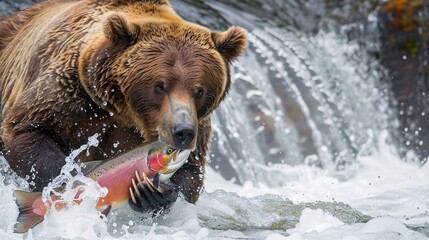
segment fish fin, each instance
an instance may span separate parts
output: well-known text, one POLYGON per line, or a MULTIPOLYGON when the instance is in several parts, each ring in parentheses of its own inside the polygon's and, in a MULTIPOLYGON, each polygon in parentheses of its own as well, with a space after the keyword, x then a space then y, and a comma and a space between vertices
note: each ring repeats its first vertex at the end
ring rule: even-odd
POLYGON ((101 212, 104 216, 107 216, 110 212, 112 208, 112 205, 108 205, 104 207, 101 212))
POLYGON ((82 169, 82 173, 85 175, 87 175, 98 167, 102 164, 103 164, 104 161, 98 160, 96 161, 92 161, 84 162, 85 167, 82 169))
POLYGON ((156 174, 153 179, 153 183, 155 188, 158 189, 160 185, 160 173, 156 173, 156 174))
POLYGON ((33 204, 36 200, 42 196, 42 192, 27 192, 16 190, 14 192, 15 201, 18 206, 19 214, 17 218, 17 222, 14 227, 14 233, 24 233, 35 226, 39 223, 44 220, 44 216, 37 214, 33 211, 33 204))

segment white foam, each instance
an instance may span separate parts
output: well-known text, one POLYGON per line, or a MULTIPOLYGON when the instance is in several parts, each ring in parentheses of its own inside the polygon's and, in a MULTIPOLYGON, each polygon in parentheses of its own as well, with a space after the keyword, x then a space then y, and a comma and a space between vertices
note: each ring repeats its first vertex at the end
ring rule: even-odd
POLYGON ((19 235, 13 234, 13 228, 16 220, 18 216, 18 208, 14 200, 13 194, 13 190, 16 186, 10 185, 5 186, 3 182, 4 177, 0 175, 0 214, 1 218, 0 223, 0 239, 9 239, 7 238, 14 239, 19 235), (8 236, 10 237, 3 237, 8 236))
POLYGON ((287 231, 290 235, 296 234, 300 234, 312 232, 312 231, 321 232, 329 228, 343 225, 344 223, 331 215, 331 214, 327 213, 320 209, 315 210, 307 208, 303 210, 298 224, 297 224, 295 229, 291 229, 287 231))
MULTIPOLYGON (((212 177, 216 182, 209 181, 205 188, 210 192, 220 187, 229 189, 244 197, 252 197, 269 193, 278 195, 296 202, 308 202, 323 201, 332 202, 337 201, 344 202, 361 211, 374 217, 390 215, 408 224, 423 224, 429 221, 429 178, 429 168, 428 164, 422 167, 415 164, 402 161, 392 150, 386 142, 386 134, 381 134, 378 139, 378 147, 372 146, 371 155, 361 155, 357 156, 356 172, 354 176, 344 181, 338 179, 327 170, 309 166, 271 165, 268 169, 276 172, 277 177, 284 177, 288 179, 285 185, 277 188, 268 187, 260 183, 246 182, 242 188, 235 186, 227 181, 220 181, 218 176, 212 177)), ((216 173, 209 172, 209 179, 216 173)))
POLYGON ((411 231, 407 229, 403 223, 391 217, 378 217, 380 218, 375 218, 370 220, 361 230, 361 232, 366 233, 378 233, 389 232, 398 233, 402 235, 406 235, 411 231))

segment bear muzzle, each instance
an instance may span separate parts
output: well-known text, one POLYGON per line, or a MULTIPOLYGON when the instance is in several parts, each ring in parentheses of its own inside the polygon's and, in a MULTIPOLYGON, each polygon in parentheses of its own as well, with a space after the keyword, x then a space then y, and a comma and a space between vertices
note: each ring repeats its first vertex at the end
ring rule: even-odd
POLYGON ((158 129, 159 135, 160 140, 170 145, 175 148, 184 149, 194 149, 196 145, 196 139, 198 128, 197 121, 196 112, 192 103, 190 105, 190 101, 178 101, 178 99, 170 98, 169 106, 163 109, 167 110, 162 114, 163 118, 160 128, 158 129))

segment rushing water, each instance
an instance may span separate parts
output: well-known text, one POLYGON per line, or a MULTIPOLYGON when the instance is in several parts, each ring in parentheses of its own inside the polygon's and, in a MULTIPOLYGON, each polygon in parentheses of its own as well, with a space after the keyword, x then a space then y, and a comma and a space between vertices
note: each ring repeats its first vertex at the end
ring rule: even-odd
MULTIPOLYGON (((356 155, 371 135, 378 135, 384 128, 394 135, 397 121, 390 105, 388 87, 379 80, 385 76, 383 69, 361 49, 357 43, 350 42, 340 35, 323 33, 309 37, 288 29, 258 29, 249 33, 250 46, 246 54, 234 68, 234 83, 231 93, 221 109, 215 114, 214 122, 217 127, 214 142, 222 156, 215 155, 214 159, 221 164, 226 155, 235 160, 231 163, 238 176, 240 182, 252 179, 270 184, 264 179, 265 173, 258 167, 276 163, 299 164, 303 163, 316 165, 335 172, 348 171, 348 165, 353 165, 356 155)), ((348 177, 352 173, 346 172, 343 176, 348 177)))
MULTIPOLYGON (((361 37, 367 28, 375 25, 376 19, 372 14, 366 15, 370 22, 364 25, 337 20, 336 31, 328 31, 332 18, 327 18, 315 25, 314 16, 329 13, 328 1, 314 5, 299 1, 268 1, 272 4, 265 11, 242 11, 244 7, 258 2, 237 1, 231 8, 225 1, 175 1, 173 3, 183 17, 221 30, 232 23, 249 28, 249 47, 232 69, 232 89, 220 108, 212 117, 214 131, 205 191, 196 206, 179 199, 168 214, 155 217, 133 213, 127 206, 114 210, 107 219, 102 219, 95 209, 95 202, 104 192, 96 183, 80 174, 74 177, 66 175, 56 181, 83 182, 87 190, 82 204, 78 206, 71 203, 68 210, 49 213, 45 221, 27 234, 12 234, 12 227, 18 211, 11 194, 15 187, 25 188, 23 181, 13 177, 3 159, 1 165, 0 198, 0 239, 227 239, 426 239, 429 234, 429 166, 407 161, 413 153, 401 145, 397 109, 389 83, 389 74, 373 55, 380 47, 374 37, 378 33, 372 32, 371 38, 361 37), (279 18, 263 18, 276 7, 283 8, 299 7, 299 14, 288 14, 279 18), (309 12, 314 13, 307 23, 303 16, 309 12), (325 28, 314 34, 315 29, 325 28)), ((72 200, 75 190, 70 184, 63 198, 72 200)), ((349 3, 337 7, 353 12, 355 4, 349 3)), ((72 168, 80 168, 71 162, 63 169, 67 172, 72 168)), ((6 1, 0 3, 0 8, 7 7, 13 4, 6 1)), ((358 9, 374 9, 371 4, 358 9)), ((94 138, 88 144, 97 144, 94 138)))

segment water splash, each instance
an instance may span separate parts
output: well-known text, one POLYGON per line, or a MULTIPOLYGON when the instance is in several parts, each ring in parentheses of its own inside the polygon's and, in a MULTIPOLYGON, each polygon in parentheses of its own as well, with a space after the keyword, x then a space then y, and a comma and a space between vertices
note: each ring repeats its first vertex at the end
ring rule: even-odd
POLYGON ((87 155, 90 148, 98 146, 98 133, 88 138, 88 143, 73 151, 70 154, 66 159, 66 163, 61 170, 60 175, 55 178, 48 186, 43 189, 42 199, 45 204, 50 207, 42 223, 38 226, 29 232, 29 235, 34 236, 39 239, 47 239, 64 238, 68 239, 81 238, 85 235, 85 239, 98 239, 107 235, 107 226, 105 218, 100 212, 96 210, 96 206, 99 199, 107 195, 107 189, 102 187, 95 181, 90 178, 84 176, 81 170, 82 164, 76 161, 76 157, 83 152, 87 151, 87 155), (73 227, 62 223, 65 221, 74 223, 73 227), (62 207, 58 210, 55 205, 59 203, 62 207))

